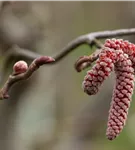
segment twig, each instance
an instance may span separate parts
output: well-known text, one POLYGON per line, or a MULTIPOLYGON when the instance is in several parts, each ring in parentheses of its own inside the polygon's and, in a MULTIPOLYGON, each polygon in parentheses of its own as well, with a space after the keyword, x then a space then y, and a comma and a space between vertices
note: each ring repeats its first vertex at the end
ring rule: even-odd
MULTIPOLYGON (((6 61, 5 62, 12 56, 22 56, 24 57, 32 60, 35 59, 31 64, 26 72, 16 75, 14 74, 10 75, 7 81, 4 85, 2 89, 0 91, 0 99, 5 99, 9 97, 8 92, 12 85, 17 82, 23 80, 25 80, 31 76, 34 71, 38 69, 38 67, 39 67, 44 64, 54 64, 58 62, 64 58, 67 55, 78 47, 83 44, 89 44, 87 45, 92 46, 94 45, 99 48, 103 47, 102 46, 102 44, 97 40, 102 39, 109 38, 119 36, 131 35, 135 34, 135 28, 131 28, 133 29, 123 29, 111 31, 107 31, 91 33, 84 35, 81 36, 70 42, 67 46, 62 49, 62 51, 55 55, 54 56, 51 60, 51 61, 48 60, 46 56, 42 56, 36 53, 29 51, 30 50, 20 48, 16 46, 12 47, 12 49, 8 52, 6 61), (54 60, 55 58, 55 62, 54 60), (38 57, 40 58, 37 58, 38 57)), ((98 55, 100 51, 97 51, 94 53, 86 59, 81 59, 76 62, 75 66, 78 72, 85 68, 89 66, 94 61, 98 58, 98 55)), ((49 58, 51 58, 50 56, 49 58)))
POLYGON ((31 51, 27 49, 22 48, 18 47, 20 46, 14 45, 12 47, 8 49, 6 53, 4 54, 4 58, 2 62, 1 75, 0 73, 1 79, 0 83, 4 77, 6 73, 6 68, 8 68, 9 62, 15 58, 16 56, 16 58, 21 57, 21 59, 25 59, 24 58, 29 60, 32 61, 37 58, 42 56, 44 55, 41 55, 35 52, 31 51))
MULTIPOLYGON (((130 28, 132 29, 124 29, 109 31, 97 32, 91 33, 84 35, 81 36, 70 42, 67 46, 63 48, 61 52, 60 52, 54 56, 53 57, 55 60, 56 61, 52 63, 56 63, 61 60, 68 54, 74 50, 78 47, 83 44, 87 44, 91 46, 93 45, 93 44, 97 46, 98 43, 97 42, 95 39, 102 39, 116 37, 120 36, 131 35, 135 34, 135 28, 130 28)), ((100 46, 99 44, 98 49, 100 46)))
POLYGON ((41 66, 45 64, 50 63, 54 61, 55 61, 52 57, 42 56, 43 57, 36 58, 30 65, 28 69, 25 73, 18 74, 14 74, 13 72, 12 76, 11 74, 1 90, 0 91, 0 97, 1 101, 2 99, 6 99, 9 98, 8 92, 12 85, 18 82, 19 81, 28 79, 33 73, 35 71, 41 66))
MULTIPOLYGON (((95 45, 99 48, 101 48, 101 44, 98 40, 107 38, 118 37, 122 36, 131 35, 135 34, 135 28, 130 28, 132 29, 124 29, 108 31, 95 32, 83 35, 78 37, 67 44, 67 46, 66 46, 57 54, 52 57, 55 59, 55 60, 56 61, 49 64, 54 64, 60 61, 61 60, 67 55, 81 45, 86 44, 91 45, 89 46, 95 45)), ((18 47, 16 47, 16 53, 13 53, 18 56, 20 56, 18 55, 24 56, 30 59, 34 59, 38 57, 36 56, 42 56, 36 53, 32 52, 30 52, 30 51, 26 49, 22 49, 18 47)))
POLYGON ((102 50, 98 49, 96 51, 89 56, 81 56, 75 63, 75 68, 77 72, 80 72, 86 68, 90 66, 91 66, 92 63, 98 59, 99 55, 99 54, 101 51, 102 50))

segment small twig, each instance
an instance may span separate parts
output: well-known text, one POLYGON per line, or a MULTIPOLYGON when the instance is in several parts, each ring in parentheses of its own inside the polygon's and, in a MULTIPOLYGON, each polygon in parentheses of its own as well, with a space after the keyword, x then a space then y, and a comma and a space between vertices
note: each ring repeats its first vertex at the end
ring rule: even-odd
POLYGON ((27 49, 20 48, 19 46, 15 45, 14 45, 9 49, 8 49, 4 56, 3 65, 2 71, 3 73, 6 66, 7 68, 7 64, 8 65, 10 60, 14 57, 22 57, 32 61, 37 58, 42 56, 44 55, 41 55, 35 52, 33 52, 27 49))
MULTIPOLYGON (((35 59, 31 64, 26 72, 16 75, 14 74, 10 75, 7 81, 4 85, 0 92, 0 99, 8 98, 8 92, 12 85, 17 82, 23 80, 25 80, 30 77, 35 70, 37 70, 37 68, 44 64, 54 64, 60 61, 61 60, 71 52, 81 45, 84 44, 89 44, 87 45, 92 46, 94 45, 99 48, 103 47, 102 46, 102 44, 97 40, 102 39, 109 38, 119 36, 131 35, 135 34, 135 28, 131 28, 133 29, 123 29, 111 31, 107 31, 91 33, 84 35, 81 36, 70 42, 67 46, 62 49, 62 51, 55 55, 51 61, 49 61, 43 58, 48 58, 44 56, 42 56, 29 50, 20 48, 17 46, 12 47, 12 48, 6 55, 6 59, 5 63, 11 56, 22 56, 24 57, 32 60, 35 59), (54 60, 55 58, 55 62, 54 60), (40 58, 37 58, 38 57, 40 58)), ((91 63, 97 59, 100 52, 101 51, 96 51, 96 52, 89 56, 89 58, 82 59, 82 58, 77 61, 75 65, 75 69, 76 68, 78 72, 87 67, 91 65, 91 63)))
POLYGON ((87 44, 91 46, 93 45, 93 44, 97 46, 97 43, 93 43, 95 39, 102 39, 116 37, 120 36, 131 35, 135 34, 135 28, 130 28, 132 29, 124 29, 109 31, 97 32, 91 33, 84 35, 81 36, 76 38, 76 39, 72 41, 65 47, 60 51, 62 52, 60 52, 54 56, 52 57, 55 58, 55 62, 53 63, 56 63, 61 60, 67 55, 78 47, 83 44, 87 44))
POLYGON ((41 66, 45 64, 50 63, 54 61, 55 61, 52 57, 42 56, 43 57, 36 58, 30 65, 28 69, 25 73, 18 74, 14 74, 13 72, 12 76, 11 74, 1 90, 0 91, 0 97, 1 101, 2 99, 6 99, 9 98, 8 92, 12 86, 14 84, 18 82, 19 81, 28 79, 33 73, 35 71, 41 66))
POLYGON ((79 71, 84 70, 82 69, 86 67, 86 66, 91 64, 90 57, 88 56, 81 56, 75 63, 75 68, 77 72, 81 72, 79 71))
MULTIPOLYGON (((67 46, 66 46, 57 54, 52 57, 55 59, 55 62, 49 64, 54 64, 60 61, 61 60, 67 55, 81 45, 86 44, 91 45, 89 46, 95 45, 98 47, 96 48, 101 48, 101 43, 98 41, 96 40, 102 39, 115 37, 122 36, 131 35, 135 34, 135 28, 130 28, 132 29, 123 29, 110 31, 96 32, 91 33, 80 36, 68 43, 67 46)), ((37 54, 38 56, 42 56, 38 54, 30 51, 31 50, 24 49, 17 47, 13 47, 14 50, 14 48, 16 49, 16 53, 14 53, 11 55, 24 56, 28 58, 33 60, 33 59, 37 58, 37 54)))
MULTIPOLYGON (((104 46, 103 45, 99 40, 95 39, 93 40, 93 45, 94 45, 99 49, 100 49, 104 46)), ((92 45, 92 44, 90 45, 91 47, 92 45)))
POLYGON ((37 58, 42 56, 44 55, 41 55, 35 52, 31 51, 27 49, 22 48, 18 47, 20 46, 14 45, 6 51, 4 55, 4 58, 2 62, 1 75, 0 73, 1 79, 1 81, 4 77, 6 72, 6 67, 7 69, 10 61, 11 63, 11 59, 12 61, 15 57, 18 58, 20 57, 21 59, 25 59, 24 58, 29 60, 32 61, 37 58))
POLYGON ((90 67, 92 63, 98 59, 99 55, 99 54, 101 51, 102 50, 98 49, 96 51, 89 56, 83 56, 78 59, 75 63, 75 68, 77 72, 80 72, 88 67, 90 67))

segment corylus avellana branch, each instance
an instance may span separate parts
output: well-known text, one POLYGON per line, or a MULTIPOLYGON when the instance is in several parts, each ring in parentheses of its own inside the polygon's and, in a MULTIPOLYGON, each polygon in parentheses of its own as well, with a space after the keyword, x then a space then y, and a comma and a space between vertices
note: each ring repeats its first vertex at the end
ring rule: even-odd
POLYGON ((102 50, 98 49, 96 51, 89 56, 81 56, 75 63, 75 68, 77 72, 80 72, 86 68, 90 66, 91 66, 92 63, 97 60, 101 51, 102 50))
POLYGON ((31 63, 29 67, 27 67, 26 62, 22 61, 17 62, 14 66, 13 68, 13 72, 9 77, 3 87, 0 91, 0 99, 2 99, 0 100, 5 99, 9 98, 8 92, 12 86, 14 84, 22 80, 25 80, 29 78, 33 73, 35 71, 41 66, 45 64, 52 63, 54 61, 55 61, 52 57, 46 56, 42 56, 38 58, 37 58, 31 63))
MULTIPOLYGON (((18 74, 14 74, 10 75, 8 79, 1 90, 0 91, 0 99, 5 99, 9 97, 8 94, 9 89, 13 86, 12 85, 19 81, 24 80, 25 80, 31 76, 34 71, 38 69, 41 65, 46 64, 53 64, 57 63, 78 47, 83 44, 86 44, 90 46, 91 48, 94 44, 97 48, 101 48, 102 46, 102 45, 98 40, 107 38, 120 36, 131 35, 135 34, 135 28, 130 28, 132 29, 123 29, 111 31, 107 31, 90 33, 85 35, 80 36, 75 39, 69 43, 57 54, 52 57, 43 56, 41 55, 26 49, 20 48, 17 46, 13 46, 6 55, 6 59, 5 62, 12 56, 17 56, 15 57, 22 56, 31 60, 35 59, 34 60, 28 68, 29 69, 25 72, 18 74)), ((91 63, 97 59, 100 52, 98 49, 96 52, 86 58, 82 58, 78 60, 77 61, 75 65, 76 70, 79 72, 87 67, 91 65, 91 63)))
MULTIPOLYGON (((61 60, 71 52, 81 45, 86 44, 90 45, 90 46, 94 45, 98 47, 99 48, 101 48, 101 46, 98 40, 108 38, 114 37, 118 37, 122 36, 131 35, 135 34, 135 28, 130 28, 132 29, 122 29, 109 31, 105 31, 89 33, 84 35, 82 35, 73 40, 66 45, 68 46, 66 46, 59 52, 55 55, 53 57, 55 60, 55 62, 49 64, 54 64, 61 60)), ((20 48, 16 46, 12 48, 17 50, 14 51, 16 52, 14 52, 9 55, 23 56, 33 60, 34 59, 40 56, 42 56, 42 55, 32 52, 26 49, 24 49, 20 48)))

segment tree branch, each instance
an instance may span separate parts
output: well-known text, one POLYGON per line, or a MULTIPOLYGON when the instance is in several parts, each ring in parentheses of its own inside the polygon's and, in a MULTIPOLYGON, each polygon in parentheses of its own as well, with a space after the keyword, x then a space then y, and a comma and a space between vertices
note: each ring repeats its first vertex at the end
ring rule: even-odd
POLYGON ((5 99, 9 98, 8 92, 9 90, 12 86, 14 84, 22 80, 25 80, 29 78, 33 73, 35 71, 41 66, 45 64, 50 63, 54 61, 56 61, 51 57, 46 56, 42 56, 40 57, 35 59, 30 65, 26 72, 18 74, 12 73, 14 74, 10 75, 8 79, 1 90, 0 91, 0 99, 3 100, 1 99, 5 99))
POLYGON ((91 46, 94 45, 95 45, 99 48, 101 48, 99 44, 96 39, 102 39, 116 37, 120 36, 131 35, 135 34, 135 28, 130 28, 132 29, 124 29, 109 31, 97 32, 91 33, 84 35, 81 36, 72 41, 57 54, 52 57, 55 59, 55 62, 52 63, 56 63, 61 60, 68 54, 74 50, 78 47, 83 44, 87 44, 91 46))
MULTIPOLYGON (((67 46, 66 46, 57 54, 52 57, 55 59, 55 60, 56 61, 49 64, 54 64, 60 61, 61 60, 71 52, 81 45, 86 44, 91 46, 95 45, 99 48, 101 48, 101 44, 98 40, 107 38, 118 37, 122 36, 131 35, 135 34, 135 28, 130 28, 132 29, 123 29, 108 31, 95 32, 83 35, 78 37, 67 44, 67 46)), ((26 56, 25 57, 33 60, 34 59, 40 56, 42 56, 38 54, 29 50, 20 48, 17 46, 15 46, 11 49, 16 49, 12 55, 22 56, 26 56)))
MULTIPOLYGON (((18 74, 14 74, 10 75, 7 81, 4 85, 2 89, 0 91, 0 99, 5 99, 9 97, 8 92, 12 85, 19 81, 28 79, 32 74, 34 71, 38 69, 41 65, 48 64, 54 64, 60 61, 61 60, 71 52, 81 45, 84 44, 86 44, 90 46, 91 48, 94 44, 97 48, 101 48, 102 47, 102 43, 99 43, 101 42, 97 40, 101 39, 110 38, 120 36, 131 35, 135 34, 135 28, 131 28, 133 29, 122 29, 118 30, 110 31, 97 32, 91 33, 84 35, 78 37, 72 41, 57 54, 53 56, 53 58, 45 56, 43 56, 29 50, 20 48, 18 46, 14 46, 10 49, 6 55, 6 59, 5 62, 12 56, 22 56, 29 59, 34 60, 31 64, 28 69, 25 73, 18 74)), ((100 52, 101 51, 97 50, 92 55, 79 58, 75 64, 75 67, 78 72, 79 72, 83 69, 91 65, 91 63, 97 59, 100 52)))
POLYGON ((80 72, 86 68, 91 66, 92 63, 98 59, 99 55, 99 54, 101 51, 102 50, 98 49, 96 51, 89 56, 81 56, 75 63, 75 68, 77 72, 80 72))

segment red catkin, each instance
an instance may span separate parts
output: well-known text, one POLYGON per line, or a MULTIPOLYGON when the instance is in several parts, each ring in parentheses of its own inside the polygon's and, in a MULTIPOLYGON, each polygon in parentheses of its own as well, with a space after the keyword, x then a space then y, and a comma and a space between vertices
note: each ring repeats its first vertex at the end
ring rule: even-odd
POLYGON ((82 86, 84 90, 84 92, 85 92, 89 95, 93 95, 97 93, 100 85, 102 84, 105 79, 109 76, 111 72, 114 68, 114 62, 116 58, 116 54, 113 52, 114 50, 108 48, 104 48, 101 53, 100 52, 99 58, 96 62, 96 63, 92 68, 91 70, 87 72, 87 75, 86 75, 82 84, 82 86))
POLYGON ((133 93, 134 83, 134 78, 135 58, 135 45, 126 41, 124 41, 120 39, 116 40, 117 39, 111 39, 113 40, 108 39, 105 43, 99 56, 99 58, 96 62, 96 63, 92 68, 91 70, 87 72, 87 74, 84 79, 82 86, 85 92, 89 95, 93 95, 97 93, 100 86, 103 82, 110 74, 112 70, 115 70, 116 77, 116 81, 113 92, 112 100, 109 112, 107 127, 106 135, 109 140, 113 140, 114 139, 119 135, 123 128, 126 122, 129 108, 130 106, 131 98, 133 93))
POLYGON ((129 56, 129 57, 133 64, 134 69, 135 67, 135 46, 132 42, 131 44, 130 42, 125 40, 125 41, 122 39, 107 39, 105 42, 104 46, 110 48, 114 49, 115 50, 120 50, 120 49, 129 56))
POLYGON ((132 68, 135 68, 135 45, 127 41, 125 41, 121 39, 115 40, 117 39, 111 39, 113 40, 107 39, 104 45, 104 46, 115 50, 120 49, 125 53, 123 56, 126 56, 125 58, 123 57, 124 60, 118 63, 116 67, 116 86, 115 84, 113 95, 108 119, 106 135, 109 140, 112 140, 117 137, 122 130, 126 122, 129 108, 130 107, 131 97, 133 93, 134 81, 134 69, 132 68), (129 57, 126 61, 126 57, 128 58, 129 57), (124 55, 127 54, 128 56, 124 55), (132 62, 132 63, 130 62, 131 60, 132 62))
POLYGON ((112 100, 111 105, 109 112, 106 135, 109 140, 112 140, 117 137, 122 130, 126 122, 129 108, 130 106, 131 98, 133 93, 134 81, 134 70, 132 66, 132 63, 126 54, 122 54, 124 55, 120 55, 119 62, 118 60, 116 67, 115 65, 116 80, 116 84, 114 88, 112 100))

